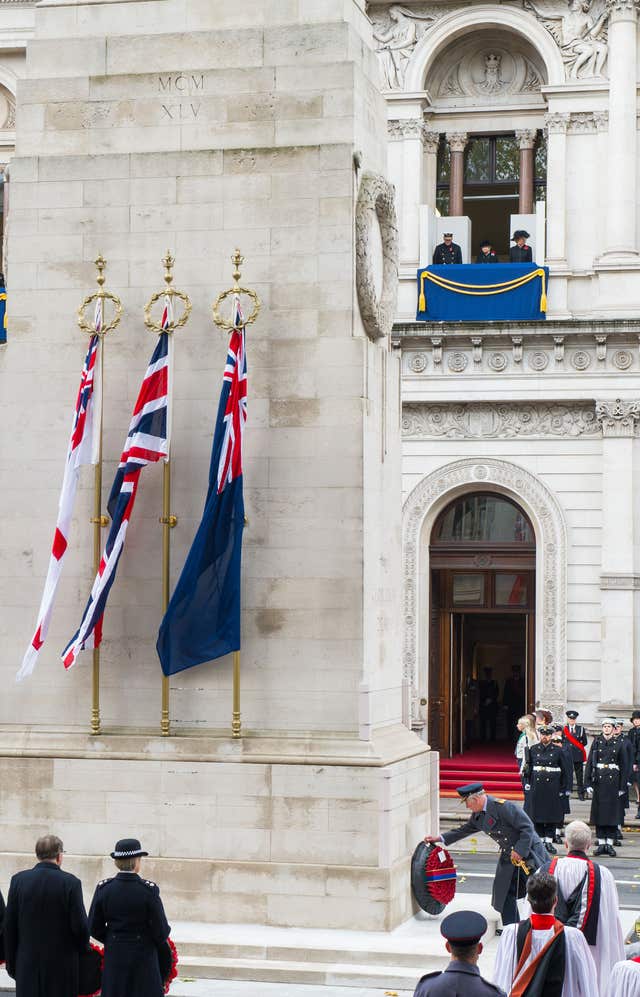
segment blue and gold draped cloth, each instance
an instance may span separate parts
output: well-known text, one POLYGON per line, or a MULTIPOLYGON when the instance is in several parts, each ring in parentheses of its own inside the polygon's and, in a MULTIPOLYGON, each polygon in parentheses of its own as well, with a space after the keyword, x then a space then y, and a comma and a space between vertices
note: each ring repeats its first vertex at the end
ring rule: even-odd
POLYGON ((417 321, 537 321, 546 319, 548 268, 534 264, 492 264, 433 265, 417 270, 418 298, 417 321))

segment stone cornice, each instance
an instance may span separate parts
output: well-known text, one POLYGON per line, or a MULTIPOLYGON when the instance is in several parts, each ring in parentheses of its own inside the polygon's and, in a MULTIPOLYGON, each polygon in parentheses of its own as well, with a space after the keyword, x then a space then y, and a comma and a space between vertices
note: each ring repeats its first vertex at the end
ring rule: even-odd
POLYGON ((565 341, 580 337, 593 341, 595 336, 618 337, 637 344, 640 333, 640 320, 630 319, 551 320, 539 322, 417 322, 411 321, 394 323, 392 334, 392 345, 404 348, 405 344, 422 345, 434 336, 445 337, 448 342, 470 342, 472 337, 504 341, 505 345, 509 344, 512 336, 516 335, 526 340, 564 336, 565 341))

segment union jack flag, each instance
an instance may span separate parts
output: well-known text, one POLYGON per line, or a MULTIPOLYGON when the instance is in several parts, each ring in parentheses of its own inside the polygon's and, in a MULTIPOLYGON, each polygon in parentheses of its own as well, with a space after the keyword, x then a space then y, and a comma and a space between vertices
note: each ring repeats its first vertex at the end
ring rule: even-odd
POLYGON ((58 507, 57 519, 51 553, 35 631, 16 676, 18 682, 32 673, 48 632, 58 585, 69 540, 70 529, 81 465, 98 462, 99 418, 94 418, 94 411, 100 412, 99 379, 96 374, 99 369, 100 347, 100 338, 97 334, 101 329, 102 321, 101 300, 96 308, 95 328, 98 332, 91 336, 81 376, 75 407, 58 507))
MULTIPOLYGON (((169 449, 168 431, 170 360, 170 333, 162 331, 152 356, 135 405, 127 437, 107 506, 112 522, 95 580, 78 630, 63 652, 62 657, 65 668, 70 669, 75 663, 79 652, 92 646, 100 646, 102 621, 108 596, 116 574, 137 492, 141 470, 146 464, 168 459, 169 449)), ((170 300, 167 299, 163 320, 163 328, 167 328, 171 318, 170 300)))
POLYGON ((231 335, 223 377, 223 381, 229 382, 230 386, 223 418, 225 427, 217 474, 218 493, 222 492, 226 485, 242 474, 242 438, 247 419, 247 375, 244 322, 239 301, 236 297, 235 303, 234 328, 231 335))

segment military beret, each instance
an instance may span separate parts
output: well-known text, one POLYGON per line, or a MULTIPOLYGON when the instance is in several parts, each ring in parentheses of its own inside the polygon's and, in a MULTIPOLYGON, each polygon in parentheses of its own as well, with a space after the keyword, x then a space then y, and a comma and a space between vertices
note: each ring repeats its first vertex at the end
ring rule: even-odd
POLYGON ((471 945, 477 943, 487 930, 487 921, 482 915, 475 911, 462 910, 454 912, 443 919, 440 930, 444 938, 451 943, 457 945, 471 945))

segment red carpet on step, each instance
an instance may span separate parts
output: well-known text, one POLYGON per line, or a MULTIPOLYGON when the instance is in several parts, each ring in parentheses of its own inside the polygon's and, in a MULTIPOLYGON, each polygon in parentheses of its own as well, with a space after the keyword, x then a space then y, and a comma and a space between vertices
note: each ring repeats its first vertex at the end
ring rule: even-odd
POLYGON ((522 799, 522 791, 517 762, 514 753, 514 745, 499 742, 492 745, 482 744, 473 746, 462 754, 440 759, 440 795, 446 797, 456 796, 456 787, 470 782, 482 782, 488 793, 494 795, 511 799, 522 799))

